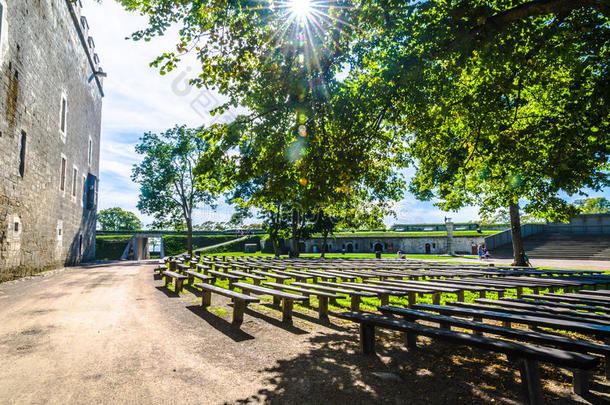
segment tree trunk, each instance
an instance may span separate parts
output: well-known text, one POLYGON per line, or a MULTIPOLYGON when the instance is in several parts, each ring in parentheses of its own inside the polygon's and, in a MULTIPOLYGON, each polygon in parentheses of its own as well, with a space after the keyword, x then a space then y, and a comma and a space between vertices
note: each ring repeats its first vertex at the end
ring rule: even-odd
POLYGON ((275 256, 275 257, 279 257, 280 256, 279 245, 277 236, 274 236, 270 239, 272 239, 273 248, 275 256))
POLYGON ((293 208, 292 215, 292 223, 291 227, 292 233, 292 257, 299 257, 299 250, 297 232, 299 215, 297 210, 293 208))
POLYGON ((192 218, 188 217, 186 223, 187 221, 187 232, 188 248, 188 252, 191 257, 193 255, 192 236, 193 232, 192 225, 192 218))
POLYGON ((328 232, 323 232, 323 242, 321 250, 321 257, 324 258, 325 256, 326 251, 327 243, 328 232))
POLYGON ((511 202, 509 209, 510 215, 511 227, 511 231, 513 251, 513 261, 512 265, 517 266, 526 266, 524 258, 523 240, 522 238, 520 220, 519 206, 518 203, 511 202))

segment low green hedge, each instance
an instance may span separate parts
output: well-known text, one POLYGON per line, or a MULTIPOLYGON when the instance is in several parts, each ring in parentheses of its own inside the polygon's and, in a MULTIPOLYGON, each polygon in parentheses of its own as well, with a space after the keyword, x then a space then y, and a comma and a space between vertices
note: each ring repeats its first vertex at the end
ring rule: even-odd
MULTIPOLYGON (((163 236, 165 252, 166 256, 178 255, 187 251, 188 249, 188 240, 186 235, 167 235, 163 236)), ((193 249, 196 249, 221 243, 238 238, 234 235, 208 235, 206 236, 193 236, 193 249)))
POLYGON ((116 237, 110 237, 113 235, 106 235, 103 237, 96 237, 95 246, 96 246, 95 255, 95 260, 119 260, 131 237, 126 238, 118 234, 116 237))
POLYGON ((203 254, 215 254, 233 252, 245 252, 245 244, 254 244, 258 245, 258 250, 260 250, 260 241, 261 237, 257 235, 254 235, 244 240, 236 241, 232 243, 213 249, 207 250, 200 252, 203 254))

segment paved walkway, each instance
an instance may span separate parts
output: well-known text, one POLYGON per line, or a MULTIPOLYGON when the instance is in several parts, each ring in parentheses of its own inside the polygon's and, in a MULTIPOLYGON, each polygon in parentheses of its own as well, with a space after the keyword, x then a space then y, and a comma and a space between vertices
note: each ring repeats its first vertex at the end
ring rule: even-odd
MULTIPOLYGON (((610 271, 610 261, 576 260, 546 259, 531 259, 530 262, 534 267, 542 267, 568 269, 582 269, 603 270, 610 271)), ((442 259, 438 261, 458 262, 487 263, 493 263, 497 265, 509 265, 512 263, 512 259, 487 259, 483 260, 460 257, 453 259, 442 259)))
MULTIPOLYGON (((280 322, 281 312, 267 305, 254 304, 247 312, 241 330, 231 327, 230 300, 213 295, 211 311, 201 311, 200 298, 190 293, 178 296, 162 287, 162 281, 153 279, 154 265, 124 262, 60 270, 0 285, 0 404, 243 404, 247 403, 284 404, 436 404, 493 402, 497 404, 517 404, 520 390, 514 367, 501 356, 427 341, 422 350, 406 351, 400 336, 380 333, 378 356, 363 356, 358 352, 357 329, 334 318, 330 326, 319 325, 315 311, 300 310, 295 314, 295 326, 287 327, 280 322)), ((584 403, 570 395, 569 378, 545 367, 543 377, 553 376, 547 385, 555 391, 554 398, 584 403), (566 385, 556 385, 558 381, 566 380, 566 385)))

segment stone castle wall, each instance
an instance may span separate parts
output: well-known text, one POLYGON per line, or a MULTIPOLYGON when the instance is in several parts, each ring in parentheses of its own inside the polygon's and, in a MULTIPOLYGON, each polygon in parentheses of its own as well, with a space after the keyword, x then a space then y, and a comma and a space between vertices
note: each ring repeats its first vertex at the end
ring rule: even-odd
MULTIPOLYGON (((447 238, 431 236, 429 237, 358 237, 347 237, 329 238, 327 242, 330 252, 341 252, 344 247, 346 252, 363 253, 373 253, 380 248, 383 253, 395 253, 399 251, 408 254, 447 254, 447 238), (426 244, 428 246, 429 252, 427 252, 426 244)), ((454 236, 454 249, 455 253, 466 254, 472 254, 472 245, 476 246, 484 242, 484 236, 454 236)), ((322 238, 313 238, 305 241, 305 253, 317 253, 321 251, 323 241, 322 238)))
POLYGON ((79 1, 73 4, 67 0, 0 0, 2 7, 2 20, 0 36, 0 281, 34 273, 46 269, 93 259, 95 246, 96 197, 95 189, 99 172, 99 153, 102 94, 101 82, 96 78, 89 80, 93 72, 99 69, 93 41, 88 39, 86 19, 81 19, 79 1), (62 99, 66 101, 65 130, 61 131, 62 99), (60 187, 62 158, 66 160, 63 192, 60 187), (87 205, 87 186, 92 186, 89 195, 90 201, 87 205), (75 180, 73 175, 75 168, 77 172, 75 180))

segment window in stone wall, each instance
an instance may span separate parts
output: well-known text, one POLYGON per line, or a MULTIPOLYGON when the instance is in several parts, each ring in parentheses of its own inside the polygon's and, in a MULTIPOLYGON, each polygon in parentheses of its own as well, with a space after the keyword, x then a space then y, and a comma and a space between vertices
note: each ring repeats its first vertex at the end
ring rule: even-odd
POLYGON ((2 32, 3 23, 4 9, 3 4, 0 1, 0 47, 1 49, 2 39, 3 41, 2 32))
POLYGON ((88 146, 88 165, 91 166, 92 158, 92 152, 93 154, 92 147, 92 141, 91 137, 89 137, 88 146))
POLYGON ((25 168, 25 164, 26 142, 26 138, 27 138, 26 134, 23 130, 21 133, 21 137, 19 161, 19 176, 22 177, 24 176, 25 168))
POLYGON ((84 206, 86 203, 87 188, 86 181, 86 176, 83 175, 82 180, 82 193, 81 206, 84 206))
POLYGON ((65 96, 62 96, 61 103, 61 107, 60 126, 60 130, 63 135, 67 134, 66 133, 67 119, 67 101, 65 96))
POLYGON ((65 190, 66 169, 66 159, 63 155, 61 158, 60 175, 60 191, 64 192, 65 190))
POLYGON ((76 196, 77 188, 78 170, 76 167, 73 167, 72 186, 72 197, 75 198, 76 196))

